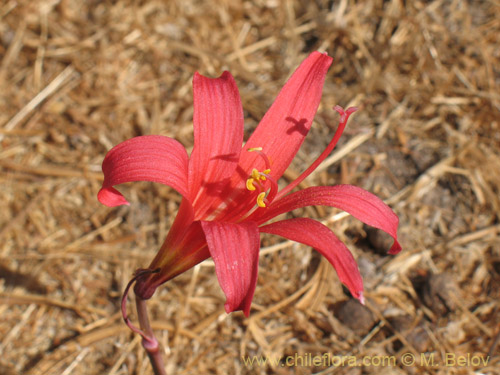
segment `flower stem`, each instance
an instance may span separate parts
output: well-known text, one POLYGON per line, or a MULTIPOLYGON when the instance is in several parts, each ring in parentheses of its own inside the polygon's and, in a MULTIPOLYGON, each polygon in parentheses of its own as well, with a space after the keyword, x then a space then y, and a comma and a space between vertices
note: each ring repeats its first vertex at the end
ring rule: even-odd
POLYGON ((143 333, 142 338, 142 345, 147 353, 155 375, 166 375, 166 373, 162 355, 159 344, 150 325, 147 309, 146 300, 142 299, 140 296, 136 295, 136 307, 140 326, 143 333))
POLYGON ((160 346, 151 327, 148 315, 146 300, 139 293, 135 292, 136 298, 136 306, 140 328, 133 325, 128 317, 126 306, 128 293, 131 286, 141 278, 150 274, 159 272, 159 269, 152 270, 148 269, 139 269, 136 272, 134 277, 128 283, 122 296, 121 307, 123 318, 127 326, 134 332, 138 334, 142 337, 142 345, 147 353, 155 375, 166 375, 166 373, 160 346))

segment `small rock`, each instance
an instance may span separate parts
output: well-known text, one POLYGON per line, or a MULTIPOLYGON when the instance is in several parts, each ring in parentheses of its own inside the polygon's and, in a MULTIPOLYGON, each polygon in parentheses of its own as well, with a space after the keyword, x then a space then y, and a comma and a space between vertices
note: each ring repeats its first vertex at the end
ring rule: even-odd
POLYGON ((440 316, 445 316, 448 312, 453 311, 457 308, 456 298, 460 298, 460 290, 450 274, 446 273, 441 273, 439 274, 434 274, 429 276, 424 285, 422 292, 422 297, 424 304, 430 308, 435 313, 440 316))
POLYGON ((466 337, 466 334, 462 327, 460 323, 456 322, 450 322, 445 328, 443 332, 443 336, 450 345, 456 346, 465 341, 466 337))
POLYGON ((375 323, 376 319, 369 309, 364 306, 354 299, 347 300, 349 301, 341 303, 336 312, 336 316, 342 323, 348 327, 358 335, 363 336, 367 334, 371 329, 375 323))
POLYGON ((417 326, 408 334, 406 338, 411 345, 417 350, 417 352, 423 353, 428 351, 431 346, 431 339, 425 328, 421 326, 417 326))
POLYGON ((363 255, 360 255, 357 260, 358 264, 358 267, 364 281, 364 285, 366 290, 370 290, 375 289, 376 284, 379 282, 379 274, 377 274, 377 267, 374 262, 374 261, 363 255))
MULTIPOLYGON (((412 329, 411 328, 414 324, 414 319, 409 315, 402 315, 393 318, 389 320, 394 329, 396 330, 405 337, 409 344, 413 346, 417 351, 422 353, 428 351, 431 345, 431 340, 423 325, 419 325, 412 329)), ((399 345, 403 345, 400 342, 399 345)))

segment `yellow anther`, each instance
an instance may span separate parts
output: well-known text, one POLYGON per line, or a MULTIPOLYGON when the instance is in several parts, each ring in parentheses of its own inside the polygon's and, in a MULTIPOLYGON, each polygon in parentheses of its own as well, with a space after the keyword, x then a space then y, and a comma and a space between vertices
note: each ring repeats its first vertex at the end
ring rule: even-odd
MULTIPOLYGON (((250 191, 254 191, 258 189, 259 193, 257 197, 257 205, 262 208, 266 207, 266 191, 262 190, 267 190, 263 181, 267 181, 269 179, 271 182, 271 191, 276 189, 272 187, 276 185, 273 179, 269 175, 271 171, 269 159, 267 157, 262 151, 262 147, 248 148, 247 151, 251 152, 253 151, 258 153, 264 160, 266 169, 261 172, 255 168, 253 168, 250 175, 246 181, 246 188, 250 191)), ((272 197, 276 194, 271 194, 272 197)))
POLYGON ((266 207, 266 203, 265 205, 264 201, 266 194, 267 193, 263 192, 259 194, 257 198, 257 204, 258 206, 263 208, 266 207))
POLYGON ((251 175, 251 179, 252 178, 257 181, 261 179, 261 177, 258 170, 254 168, 252 171, 251 175))
POLYGON ((255 186, 253 185, 254 181, 254 178, 248 178, 246 182, 246 187, 249 191, 253 191, 256 190, 255 186))

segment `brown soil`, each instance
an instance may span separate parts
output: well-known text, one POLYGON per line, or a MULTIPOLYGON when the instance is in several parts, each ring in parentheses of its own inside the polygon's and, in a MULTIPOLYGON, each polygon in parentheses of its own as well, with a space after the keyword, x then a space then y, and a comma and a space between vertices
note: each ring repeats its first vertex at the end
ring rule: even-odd
POLYGON ((293 214, 321 218, 349 245, 365 278, 366 308, 354 301, 342 287, 330 265, 311 249, 273 237, 263 237, 259 279, 250 319, 237 312, 229 316, 210 260, 164 285, 149 302, 156 332, 164 348, 168 374, 499 374, 500 362, 500 193, 500 4, 496 1, 410 1, 394 0, 342 1, 257 0, 253 1, 3 0, 0 5, 0 205, 0 374, 143 374, 151 371, 139 339, 122 322, 118 300, 135 269, 147 266, 164 239, 181 198, 171 189, 146 182, 122 187, 132 206, 109 209, 95 200, 102 178, 100 166, 106 151, 123 140, 143 134, 164 134, 192 149, 192 77, 195 71, 214 77, 229 69, 238 82, 245 111, 245 136, 253 130, 292 71, 313 50, 324 50, 336 59, 326 79, 322 104, 307 140, 284 178, 293 178, 323 150, 337 123, 333 105, 360 105, 336 150, 339 154, 306 181, 310 185, 353 183, 383 197, 401 218, 399 233, 403 251, 395 257, 385 254, 390 243, 384 235, 328 208, 306 209, 293 214), (371 361, 371 366, 308 364, 305 358, 327 355, 371 361), (241 358, 248 356, 282 358, 280 363, 249 367, 241 358), (302 366, 285 366, 289 358, 303 358, 302 366), (404 365, 409 355, 415 355, 416 363, 404 365), (395 359, 394 363, 382 364, 383 358, 395 359))

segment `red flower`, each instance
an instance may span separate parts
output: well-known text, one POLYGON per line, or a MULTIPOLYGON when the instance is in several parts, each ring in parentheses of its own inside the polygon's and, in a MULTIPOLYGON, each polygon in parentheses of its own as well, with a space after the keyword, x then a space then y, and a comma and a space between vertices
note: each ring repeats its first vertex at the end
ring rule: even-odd
POLYGON ((310 218, 287 219, 268 224, 264 223, 281 214, 304 206, 321 205, 337 207, 366 223, 390 234, 395 240, 389 253, 396 254, 401 248, 397 240, 398 217, 379 198, 360 188, 349 185, 312 187, 293 193, 289 193, 325 159, 337 142, 354 107, 344 112, 339 106, 335 108, 341 115, 339 126, 332 141, 320 157, 296 180, 279 192, 277 182, 296 154, 310 128, 320 100, 324 79, 333 58, 315 51, 296 70, 243 148, 243 113, 238 89, 230 73, 224 72, 220 78, 212 79, 196 74, 193 81, 194 99, 194 148, 189 158, 182 144, 166 136, 143 136, 129 139, 110 150, 103 161, 104 183, 98 195, 100 202, 111 207, 129 203, 113 186, 129 181, 152 181, 171 186, 183 196, 178 214, 163 245, 149 267, 160 271, 136 282, 135 291, 144 299, 151 297, 157 286, 183 272, 209 257, 213 258, 218 279, 227 299, 225 306, 227 312, 242 310, 248 316, 256 284, 261 233, 271 233, 311 246, 324 255, 336 270, 340 280, 348 287, 353 296, 363 301, 363 284, 355 260, 345 245, 326 226, 310 218))

